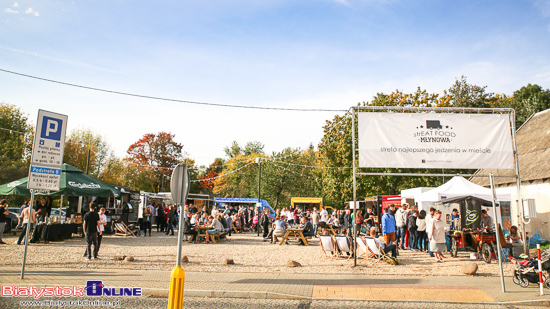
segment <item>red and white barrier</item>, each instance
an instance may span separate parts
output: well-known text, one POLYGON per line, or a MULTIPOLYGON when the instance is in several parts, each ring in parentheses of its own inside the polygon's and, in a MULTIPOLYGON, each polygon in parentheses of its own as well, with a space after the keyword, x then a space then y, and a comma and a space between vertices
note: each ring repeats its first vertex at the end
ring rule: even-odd
POLYGON ((544 285, 543 281, 542 264, 541 259, 541 255, 540 244, 537 244, 537 248, 538 264, 539 276, 540 294, 541 296, 544 295, 543 292, 543 285, 544 285))

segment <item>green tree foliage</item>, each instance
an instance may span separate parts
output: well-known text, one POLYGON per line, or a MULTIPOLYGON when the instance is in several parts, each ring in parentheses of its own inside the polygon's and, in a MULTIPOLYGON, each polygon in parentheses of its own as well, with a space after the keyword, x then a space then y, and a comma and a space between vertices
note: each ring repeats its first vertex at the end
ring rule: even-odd
POLYGON ((73 130, 66 139, 66 142, 64 152, 64 163, 72 165, 86 172, 87 162, 89 152, 90 156, 88 170, 88 174, 91 176, 102 180, 103 168, 108 160, 113 157, 113 153, 108 144, 101 135, 98 134, 89 129, 84 129, 82 130, 73 130))
POLYGON ((532 114, 545 110, 550 108, 550 90, 545 90, 538 85, 529 84, 521 88, 513 93, 512 101, 510 106, 516 110, 516 117, 517 127, 521 126, 532 114))
POLYGON ((232 158, 242 154, 243 153, 241 148, 236 141, 233 141, 231 145, 224 148, 224 151, 226 155, 228 158, 232 158))
POLYGON ((244 150, 243 148, 243 152, 244 156, 249 156, 253 154, 262 154, 264 151, 264 144, 260 143, 262 142, 255 141, 251 141, 246 144, 244 150))
POLYGON ((263 160, 262 167, 262 177, 261 194, 262 198, 267 200, 273 208, 281 208, 289 206, 291 197, 323 197, 323 193, 320 185, 321 181, 320 176, 321 174, 317 166, 316 152, 311 148, 306 150, 286 148, 281 152, 275 152, 270 156, 268 160, 263 160))
POLYGON ((228 160, 223 170, 215 180, 213 191, 214 195, 220 197, 225 197, 248 198, 257 196, 256 190, 253 188, 257 185, 258 165, 254 163, 254 161, 258 155, 245 156, 241 155, 237 155, 228 160))
POLYGON ((487 86, 479 86, 467 83, 467 77, 462 76, 460 80, 457 79, 453 85, 448 89, 448 93, 451 99, 450 102, 450 106, 457 107, 484 108, 490 107, 488 100, 495 94, 486 92, 487 86))
POLYGON ((0 183, 4 183, 24 177, 28 174, 28 166, 30 159, 30 152, 32 148, 33 130, 32 126, 28 124, 28 119, 21 109, 13 105, 0 103, 0 160, 1 164, 0 173, 0 183))

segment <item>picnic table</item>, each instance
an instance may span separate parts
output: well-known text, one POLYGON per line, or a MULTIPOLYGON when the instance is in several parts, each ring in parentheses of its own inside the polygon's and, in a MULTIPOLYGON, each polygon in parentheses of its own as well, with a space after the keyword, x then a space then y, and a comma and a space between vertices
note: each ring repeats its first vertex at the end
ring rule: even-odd
MULTIPOLYGON (((197 232, 197 238, 200 237, 206 237, 206 231, 209 230, 213 229, 213 227, 210 227, 205 225, 201 225, 199 226, 195 226, 194 228, 197 232)), ((210 237, 211 241, 215 244, 217 244, 217 243, 216 239, 220 240, 219 235, 210 235, 210 237)), ((190 238, 188 242, 189 243, 190 243, 192 238, 190 238)))
POLYGON ((280 243, 278 244, 281 245, 287 241, 290 238, 296 239, 301 238, 305 245, 308 246, 307 238, 303 235, 303 230, 300 228, 288 228, 280 243))

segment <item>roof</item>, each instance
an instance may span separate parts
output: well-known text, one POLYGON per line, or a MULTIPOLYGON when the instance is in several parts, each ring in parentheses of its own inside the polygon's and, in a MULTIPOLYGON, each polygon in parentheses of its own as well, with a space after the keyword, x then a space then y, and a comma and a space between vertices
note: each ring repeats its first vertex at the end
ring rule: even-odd
MULTIPOLYGON (((521 181, 532 181, 550 178, 550 109, 535 114, 529 119, 517 130, 516 135, 520 168, 521 181)), ((494 175, 509 175, 512 177, 494 177, 495 184, 507 184, 516 182, 515 174, 515 170, 480 169, 475 174, 487 175, 491 173, 494 175)), ((471 181, 479 185, 488 187, 490 184, 488 177, 472 177, 471 181)))
MULTIPOLYGON (((435 202, 442 199, 467 196, 471 195, 484 200, 492 200, 492 194, 491 190, 473 183, 460 176, 454 176, 451 180, 440 186, 416 196, 414 200, 426 202, 435 202)), ((497 193, 497 199, 501 201, 509 201, 510 199, 509 194, 497 193)))

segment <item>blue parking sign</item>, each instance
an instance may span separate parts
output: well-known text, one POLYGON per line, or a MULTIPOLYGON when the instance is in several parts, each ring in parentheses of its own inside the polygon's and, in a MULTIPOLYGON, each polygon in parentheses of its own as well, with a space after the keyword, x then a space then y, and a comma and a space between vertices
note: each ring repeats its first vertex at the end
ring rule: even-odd
POLYGON ((42 121, 42 125, 40 133, 40 137, 42 138, 60 141, 61 139, 63 124, 63 120, 61 119, 45 116, 44 116, 42 121))

